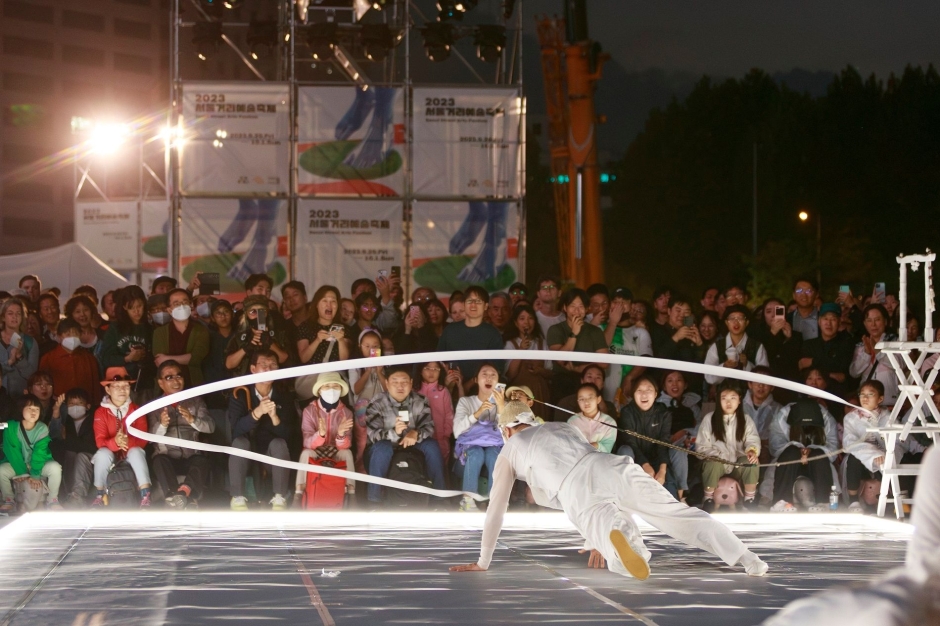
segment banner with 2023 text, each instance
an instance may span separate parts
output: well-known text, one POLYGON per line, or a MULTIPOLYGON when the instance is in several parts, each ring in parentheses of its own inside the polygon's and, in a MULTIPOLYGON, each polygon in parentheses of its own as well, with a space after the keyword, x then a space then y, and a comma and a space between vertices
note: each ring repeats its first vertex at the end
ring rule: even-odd
POLYGON ((436 87, 413 89, 413 189, 416 196, 442 196, 516 198, 521 197, 522 181, 519 172, 522 154, 521 125, 524 115, 524 100, 516 88, 471 88, 436 87))
POLYGON ((247 194, 284 193, 288 192, 289 170, 290 92, 287 83, 185 83, 183 87, 182 144, 180 151, 180 186, 182 194, 247 194))
POLYGON ((138 201, 124 202, 83 202, 75 202, 75 241, 81 244, 112 269, 125 272, 137 270, 139 225, 138 218, 138 201))

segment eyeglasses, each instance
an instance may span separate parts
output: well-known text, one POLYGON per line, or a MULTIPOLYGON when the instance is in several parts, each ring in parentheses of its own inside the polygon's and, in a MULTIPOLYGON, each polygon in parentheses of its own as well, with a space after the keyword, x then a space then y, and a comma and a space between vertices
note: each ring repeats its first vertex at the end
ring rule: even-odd
POLYGON ((442 371, 440 367, 429 366, 425 366, 422 370, 432 372, 437 372, 442 371))
POLYGON ((815 291, 814 289, 810 288, 797 288, 795 291, 796 294, 803 294, 812 295, 815 291))
POLYGON ((183 376, 179 374, 174 374, 176 375, 166 375, 161 378, 165 381, 170 382, 183 379, 183 376))
POLYGON ((431 296, 419 296, 421 297, 416 297, 413 301, 414 303, 423 302, 428 302, 433 299, 431 296))
POLYGON ((510 295, 517 296, 524 296, 528 293, 524 290, 520 290, 516 290, 510 291, 510 295))
POLYGON ((40 382, 36 382, 33 386, 41 388, 51 388, 52 384, 48 382, 42 381, 40 382))
POLYGON ((365 306, 365 305, 360 307, 360 310, 366 312, 368 311, 375 312, 378 310, 377 307, 373 306, 365 306))
POLYGON ((539 288, 540 291, 554 291, 558 289, 558 287, 554 285, 544 285, 539 288))
POLYGON ((469 299, 465 300, 465 305, 480 305, 484 304, 483 300, 481 299, 469 299))
POLYGON ((726 319, 727 322, 735 322, 742 323, 746 321, 746 318, 741 316, 731 316, 727 318, 726 319))

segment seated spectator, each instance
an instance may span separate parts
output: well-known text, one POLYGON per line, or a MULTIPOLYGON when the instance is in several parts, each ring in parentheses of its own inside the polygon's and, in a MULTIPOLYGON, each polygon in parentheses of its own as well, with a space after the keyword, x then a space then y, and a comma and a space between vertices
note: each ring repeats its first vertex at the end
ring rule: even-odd
MULTIPOLYGON (((626 288, 618 288, 613 293, 606 316, 607 320, 600 325, 603 331, 611 354, 653 357, 652 340, 647 329, 637 325, 630 315, 633 298, 632 292, 626 288)), ((613 365, 608 368, 604 387, 602 388, 603 394, 621 406, 627 403, 633 387, 633 381, 647 370, 644 366, 613 365)))
POLYGON ((80 331, 79 337, 81 346, 89 350, 97 356, 101 348, 98 344, 105 334, 96 323, 97 317, 97 306, 91 298, 85 295, 74 295, 67 302, 65 308, 65 316, 78 324, 80 331))
POLYGON ((166 294, 177 287, 177 280, 169 276, 164 275, 162 276, 157 276, 151 284, 151 288, 150 295, 166 294))
POLYGON ((134 284, 117 291, 116 312, 103 338, 100 359, 102 367, 125 367, 129 375, 137 381, 135 389, 149 389, 153 387, 155 372, 152 354, 152 330, 146 318, 146 298, 142 289, 134 284))
POLYGON ((600 410, 601 395, 597 387, 591 383, 584 383, 578 388, 577 399, 580 410, 577 414, 571 416, 567 421, 578 429, 592 446, 599 451, 610 453, 617 439, 617 425, 615 419, 600 410))
MULTIPOLYGON (((732 305, 725 308, 724 319, 728 332, 724 340, 718 340, 709 350, 705 360, 706 365, 720 366, 725 368, 751 371, 758 365, 770 367, 766 351, 759 341, 748 336, 746 329, 749 323, 749 311, 742 305, 732 305)), ((710 384, 720 384, 725 377, 705 373, 705 381, 710 384)))
POLYGON ((794 282, 793 297, 796 303, 796 308, 788 314, 787 319, 793 331, 799 333, 804 341, 817 338, 819 330, 818 321, 819 311, 815 303, 818 292, 818 286, 813 278, 801 277, 794 282))
POLYGON ((48 427, 40 422, 40 407, 38 399, 28 393, 18 403, 21 412, 22 420, 18 422, 10 422, 4 432, 3 441, 4 460, 0 465, 0 490, 4 501, 0 508, 0 513, 9 515, 14 509, 14 482, 28 480, 31 486, 37 489, 41 489, 44 478, 47 483, 48 491, 46 498, 46 506, 50 509, 62 509, 58 499, 62 475, 62 466, 52 459, 48 427))
POLYGON ((505 332, 512 312, 512 303, 509 295, 504 292, 498 292, 491 295, 489 301, 487 309, 487 321, 498 330, 501 334, 505 332))
POLYGON ((724 381, 719 388, 719 407, 704 417, 699 427, 696 442, 696 452, 723 459, 730 462, 749 463, 747 467, 733 466, 710 460, 703 461, 703 475, 704 493, 703 510, 710 513, 715 510, 714 492, 722 476, 729 475, 744 485, 744 507, 748 510, 757 510, 756 496, 759 477, 759 460, 761 445, 757 429, 753 421, 745 414, 737 381, 724 381))
POLYGON ((791 380, 797 380, 799 375, 798 364, 802 341, 802 336, 798 333, 793 332, 785 317, 785 304, 782 300, 775 298, 768 298, 761 306, 755 314, 755 322, 749 335, 755 339, 763 345, 767 353, 769 365, 775 376, 791 380))
MULTIPOLYGON (((175 509, 184 509, 192 502, 198 501, 203 495, 208 484, 210 466, 208 457, 200 451, 160 443, 153 445, 152 467, 158 483, 162 489, 167 507, 175 509), (185 477, 181 485, 177 478, 180 474, 185 477)), ((210 417, 204 401, 200 396, 173 404, 148 414, 149 433, 189 441, 199 441, 199 434, 212 434, 215 430, 215 421, 210 417)), ((180 392, 186 387, 180 365, 173 360, 163 361, 157 372, 157 383, 164 397, 180 392)))
MULTIPOLYGON (((429 477, 435 489, 443 489, 445 485, 442 459, 438 445, 434 438, 434 425, 429 406, 424 397, 413 391, 412 374, 407 366, 396 366, 390 370, 387 377, 388 391, 377 394, 367 407, 367 424, 370 446, 365 455, 369 474, 373 476, 386 477, 396 448, 416 447, 424 456, 429 477)), ((368 488, 368 501, 378 504, 383 499, 380 485, 370 484, 368 488)))
POLYGON ((511 301, 511 305, 513 308, 521 301, 529 302, 528 289, 524 283, 516 282, 511 285, 507 290, 511 301))
POLYGON ((702 399, 700 395, 688 389, 688 384, 685 373, 677 370, 671 370, 664 373, 661 393, 657 401, 671 409, 685 408, 688 412, 688 417, 677 419, 677 412, 672 410, 674 431, 682 423, 681 428, 686 428, 693 432, 697 429, 701 419, 701 403, 702 399), (689 425, 689 417, 691 417, 691 425, 689 425))
MULTIPOLYGON (((228 416, 232 431, 232 447, 255 452, 286 461, 290 459, 287 443, 291 426, 297 419, 293 398, 270 382, 265 382, 234 389, 229 403, 228 416)), ((229 455, 230 492, 232 497, 230 504, 232 510, 243 511, 248 509, 248 501, 245 495, 245 482, 251 461, 235 455, 229 455)), ((288 492, 290 470, 276 466, 268 466, 273 479, 274 496, 269 503, 273 510, 286 510, 288 505, 285 496, 288 492)), ((273 351, 259 351, 251 353, 249 368, 251 374, 274 371, 279 368, 277 355, 273 351)))
POLYGON ((185 289, 174 289, 167 293, 167 299, 172 321, 166 325, 156 328, 153 333, 153 343, 154 361, 157 368, 165 361, 172 360, 179 365, 185 381, 185 386, 189 388, 203 384, 202 362, 209 352, 209 334, 207 328, 192 319, 191 297, 185 289))
POLYGON ((62 438, 60 415, 60 407, 65 399, 62 393, 55 399, 53 380, 50 374, 43 370, 39 370, 30 377, 23 394, 31 394, 39 400, 41 409, 40 421, 50 428, 50 437, 54 441, 62 438))
MULTIPOLYGON (((124 419, 138 408, 130 399, 131 384, 134 382, 123 367, 113 367, 106 370, 105 380, 100 383, 104 388, 105 396, 94 415, 94 429, 97 451, 93 457, 92 462, 94 469, 94 484, 97 494, 91 507, 100 507, 106 504, 107 477, 116 460, 125 459, 133 469, 140 491, 140 508, 149 508, 151 504, 151 481, 145 451, 147 442, 128 433, 124 419)), ((143 431, 147 430, 147 417, 142 415, 134 421, 135 428, 143 431)))
POLYGON ((223 380, 229 377, 229 372, 225 366, 226 350, 235 331, 233 327, 234 310, 230 302, 220 299, 213 302, 210 308, 209 341, 209 351, 203 362, 203 372, 205 382, 209 383, 223 380))
MULTIPOLYGON (((645 374, 637 379, 633 392, 633 402, 621 409, 618 424, 619 429, 632 431, 662 442, 669 442, 671 435, 671 417, 666 407, 656 402, 659 392, 657 382, 650 376, 645 374)), ((678 494, 675 477, 670 471, 669 449, 651 442, 620 432, 617 443, 617 455, 630 457, 649 475, 675 495, 678 494)))
POLYGON ((61 418, 62 437, 52 440, 51 449, 53 456, 63 468, 63 486, 67 504, 73 509, 86 505, 90 490, 94 482, 92 460, 97 450, 94 428, 94 418, 91 412, 92 404, 86 392, 80 388, 73 388, 63 394, 64 414, 61 418))
MULTIPOLYGON (((864 505, 858 501, 859 486, 863 479, 873 479, 882 480, 881 472, 884 466, 886 452, 885 441, 878 433, 867 432, 868 428, 883 427, 889 425, 891 411, 880 406, 884 395, 883 386, 878 380, 871 380, 863 383, 859 391, 859 398, 862 409, 855 409, 844 416, 843 425, 843 446, 847 451, 845 459, 845 486, 850 501, 849 512, 864 512, 864 505)), ((904 452, 899 448, 896 452, 896 458, 901 461, 904 452)))
MULTIPOLYGON (((588 300, 586 292, 576 287, 566 291, 562 297, 561 302, 566 319, 550 328, 547 337, 549 347, 552 351, 609 354, 609 348, 603 332, 597 327, 585 323, 584 319, 588 300)), ((577 387, 581 373, 591 363, 578 361, 553 361, 553 396, 558 399, 574 392, 577 387)), ((607 364, 599 364, 606 374, 607 364)), ((602 379, 600 387, 604 386, 602 379)))
MULTIPOLYGON (((488 303, 489 295, 483 287, 472 285, 465 292, 466 317, 463 321, 449 324, 442 333, 437 348, 439 352, 467 350, 501 350, 504 344, 500 331, 484 320, 488 303)), ((477 371, 481 365, 481 361, 461 361, 456 363, 464 379, 464 391, 469 393, 476 380, 477 371)), ((496 367, 503 367, 500 361, 496 367)))
MULTIPOLYGON (((557 404, 559 408, 555 408, 552 421, 561 422, 569 421, 569 416, 578 412, 579 408, 579 404, 576 392, 559 400, 557 404)), ((588 363, 581 374, 579 385, 592 384, 601 389, 603 385, 605 372, 598 364, 588 363)), ((602 412, 609 415, 614 412, 613 403, 606 401, 602 396, 599 402, 599 407, 602 412)))
POLYGON ((542 331, 543 336, 548 337, 550 327, 565 321, 566 317, 559 304, 562 293, 560 289, 561 282, 556 278, 548 276, 539 277, 537 284, 536 300, 533 304, 539 325, 542 331))
POLYGON ((39 313, 43 323, 42 332, 44 337, 44 341, 40 343, 40 356, 43 356, 54 349, 57 345, 57 327, 60 320, 60 310, 58 298, 51 294, 42 294, 39 299, 38 307, 39 313))
POLYGON ((167 297, 166 293, 162 293, 149 296, 147 302, 148 316, 153 327, 163 326, 169 323, 172 318, 169 314, 167 297))
POLYGON ((897 337, 886 332, 886 327, 888 315, 884 306, 876 303, 867 305, 863 311, 863 322, 865 331, 861 341, 856 346, 848 373, 853 377, 862 381, 877 380, 881 382, 885 390, 884 394, 883 405, 890 407, 896 403, 899 395, 898 380, 887 355, 875 347, 881 341, 896 341, 897 337))
MULTIPOLYGON (((354 414, 354 439, 356 446, 356 472, 366 473, 364 462, 364 453, 368 442, 367 419, 367 406, 378 394, 387 391, 387 382, 383 367, 379 366, 372 367, 364 366, 348 370, 354 414)), ((381 337, 377 330, 364 330, 359 337, 360 358, 374 358, 382 356, 382 350, 381 337)))
POLYGON ((465 311, 465 295, 461 292, 456 292, 451 297, 449 301, 449 321, 452 323, 464 321, 466 316, 465 311))
MULTIPOLYGON (((783 406, 773 398, 774 387, 765 383, 748 381, 748 390, 742 403, 745 414, 754 422, 761 440, 762 462, 769 462, 770 433, 772 424, 776 415, 783 406)), ((752 373, 772 376, 770 368, 759 366, 752 369, 752 373)))
MULTIPOLYGON (((455 472, 462 481, 462 491, 470 493, 479 493, 479 481, 484 465, 491 483, 496 461, 503 444, 502 436, 498 428, 498 419, 496 394, 502 396, 504 392, 494 389, 499 379, 497 368, 485 362, 478 370, 478 395, 463 397, 458 401, 454 417, 453 431, 456 439, 455 450, 455 472)), ((464 495, 460 507, 461 511, 473 511, 477 509, 472 497, 464 495)))
MULTIPOLYGON (((548 351, 548 345, 542 334, 541 326, 537 323, 536 312, 529 303, 521 303, 513 309, 511 320, 504 335, 506 342, 504 348, 508 350, 521 350, 548 351)), ((506 376, 510 385, 523 385, 532 390, 535 398, 542 402, 548 402, 551 398, 550 381, 552 377, 552 360, 528 360, 514 359, 507 362, 506 376)), ((541 403, 532 410, 538 417, 545 418, 550 416, 549 410, 541 403)))
POLYGON ((285 334, 278 321, 274 316, 270 315, 267 298, 262 295, 249 295, 243 302, 244 315, 230 339, 226 350, 225 367, 233 377, 244 375, 248 370, 251 354, 256 351, 270 351, 277 354, 279 365, 285 364, 289 356, 286 347, 285 334))
POLYGON ((10 394, 19 395, 26 389, 28 379, 37 370, 40 358, 40 351, 38 343, 26 333, 25 316, 28 310, 24 301, 18 298, 11 298, 0 304, 0 371, 2 371, 2 385, 10 394))
POLYGON ((837 396, 846 397, 852 390, 849 385, 849 372, 855 348, 855 342, 847 331, 838 330, 842 313, 841 307, 835 303, 824 303, 818 311, 818 337, 801 342, 801 357, 798 363, 800 371, 813 366, 828 372, 828 389, 837 396))
POLYGON ((311 317, 297 329, 298 333, 297 349, 301 363, 306 364, 325 363, 349 359, 349 350, 345 335, 346 329, 339 321, 339 307, 340 295, 338 289, 328 284, 317 289, 312 299, 311 317))
POLYGON ((427 318, 427 328, 432 332, 435 343, 431 350, 434 350, 437 342, 442 334, 447 324, 448 311, 442 302, 436 298, 434 298, 423 305, 425 314, 427 318))
MULTIPOLYGON (((424 364, 421 368, 421 385, 417 392, 426 398, 429 405, 434 423, 434 438, 438 443, 445 468, 450 465, 450 441, 453 434, 454 424, 454 405, 452 400, 451 393, 442 380, 442 373, 447 371, 445 365, 437 360, 424 364)), ((444 376, 450 376, 449 372, 444 376)))
POLYGON ((92 352, 80 346, 80 328, 74 320, 68 318, 60 321, 57 330, 58 346, 40 359, 40 369, 49 373, 52 377, 54 388, 63 390, 79 387, 85 390, 95 406, 101 397, 99 365, 92 352))
MULTIPOLYGON (((313 386, 312 393, 316 399, 304 409, 302 417, 303 449, 299 459, 300 463, 307 464, 311 458, 318 459, 332 459, 345 462, 347 472, 355 471, 355 462, 352 449, 353 439, 353 413, 340 400, 349 394, 349 387, 339 374, 334 372, 327 372, 319 376, 313 386)), ((307 472, 298 470, 296 480, 292 508, 300 508, 307 481, 307 472)), ((347 500, 351 500, 355 493, 356 481, 347 477, 346 484, 347 500)))

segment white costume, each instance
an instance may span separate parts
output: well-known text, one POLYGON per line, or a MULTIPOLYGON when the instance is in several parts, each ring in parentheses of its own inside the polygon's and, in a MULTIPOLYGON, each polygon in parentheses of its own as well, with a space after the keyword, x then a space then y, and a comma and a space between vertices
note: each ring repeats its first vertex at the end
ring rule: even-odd
POLYGON ((831 626, 835 624, 858 624, 866 626, 916 626, 940 623, 940 454, 935 451, 926 455, 916 491, 913 515, 914 534, 908 546, 905 566, 894 571, 867 587, 855 589, 837 589, 791 603, 778 614, 764 622, 764 626, 831 626))
POLYGON ((516 479, 525 480, 538 504, 564 511, 586 541, 584 547, 598 550, 607 561, 609 571, 629 576, 610 538, 612 529, 621 531, 636 554, 648 561, 651 555, 644 545, 640 531, 631 516, 635 514, 668 535, 716 555, 731 566, 740 561, 761 563, 728 528, 703 511, 678 502, 668 491, 628 458, 599 452, 592 448, 577 429, 566 423, 551 423, 517 431, 504 446, 496 462, 482 539, 481 554, 477 565, 484 569, 489 567, 509 501, 510 492, 516 479))

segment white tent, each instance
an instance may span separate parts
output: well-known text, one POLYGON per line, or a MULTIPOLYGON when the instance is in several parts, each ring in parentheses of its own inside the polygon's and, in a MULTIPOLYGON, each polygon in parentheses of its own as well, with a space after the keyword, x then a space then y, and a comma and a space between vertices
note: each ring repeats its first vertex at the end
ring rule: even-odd
POLYGON ((74 242, 57 247, 35 252, 12 255, 0 256, 0 290, 10 290, 16 288, 21 277, 28 274, 35 274, 40 278, 43 290, 54 286, 60 288, 64 298, 69 297, 75 288, 83 284, 90 284, 96 288, 100 296, 108 291, 126 286, 129 282, 80 244, 74 242))

